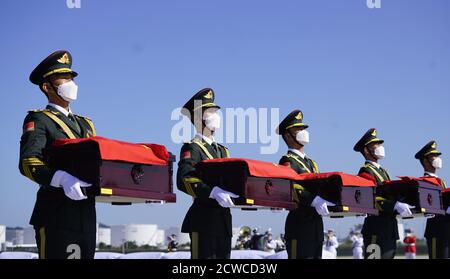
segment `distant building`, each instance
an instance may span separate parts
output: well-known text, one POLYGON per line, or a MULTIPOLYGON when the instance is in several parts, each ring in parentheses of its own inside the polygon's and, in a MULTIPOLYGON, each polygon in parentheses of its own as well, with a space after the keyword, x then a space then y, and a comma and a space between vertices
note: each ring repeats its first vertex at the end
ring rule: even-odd
POLYGON ((24 229, 24 233, 23 235, 24 241, 23 239, 23 244, 28 245, 36 244, 36 242, 35 231, 33 227, 28 227, 24 229))
POLYGON ((154 246, 160 246, 164 243, 165 239, 165 234, 163 230, 159 230, 157 225, 145 224, 131 224, 129 225, 117 225, 111 226, 111 245, 114 247, 121 247, 124 242, 135 242, 139 246, 147 245, 154 246))
POLYGON ((24 243, 24 229, 21 227, 7 227, 6 230, 6 242, 9 242, 13 244, 11 245, 23 245, 24 243))
POLYGON ((101 223, 99 224, 97 224, 97 245, 99 245, 101 243, 108 246, 111 245, 111 227, 108 226, 101 223))
POLYGON ((162 248, 164 246, 166 237, 166 233, 165 230, 159 229, 158 229, 155 236, 155 245, 153 246, 157 246, 162 248))
POLYGON ((4 248, 5 250, 6 236, 6 226, 2 225, 0 225, 0 250, 1 252, 4 248))

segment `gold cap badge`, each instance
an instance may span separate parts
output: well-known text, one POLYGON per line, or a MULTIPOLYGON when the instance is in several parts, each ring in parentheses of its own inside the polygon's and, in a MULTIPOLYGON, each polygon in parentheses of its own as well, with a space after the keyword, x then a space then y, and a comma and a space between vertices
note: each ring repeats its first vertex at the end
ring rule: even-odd
POLYGON ((57 60, 59 63, 66 64, 70 64, 70 59, 67 53, 65 53, 61 58, 57 60))
POLYGON ((204 95, 204 98, 208 99, 212 99, 213 97, 213 92, 212 91, 208 91, 208 93, 204 95))

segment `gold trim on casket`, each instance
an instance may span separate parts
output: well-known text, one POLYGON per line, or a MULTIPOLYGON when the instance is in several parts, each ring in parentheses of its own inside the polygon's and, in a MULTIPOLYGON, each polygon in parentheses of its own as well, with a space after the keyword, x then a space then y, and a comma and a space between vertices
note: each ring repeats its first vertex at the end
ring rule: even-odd
POLYGON ((243 209, 253 210, 258 209, 295 209, 297 205, 293 198, 291 182, 296 176, 296 173, 290 168, 276 164, 248 159, 230 158, 201 161, 196 166, 196 170, 200 179, 207 184, 213 186, 218 186, 226 190, 239 195, 239 197, 233 200, 236 206, 243 209))
POLYGON ((378 215, 378 211, 375 204, 375 184, 371 181, 358 176, 356 176, 339 172, 331 172, 329 173, 318 173, 302 174, 298 176, 297 183, 313 194, 317 195, 326 200, 336 204, 336 206, 329 206, 330 217, 335 218, 354 216, 374 215, 378 215))
POLYGON ((421 217, 429 215, 442 215, 446 213, 443 209, 441 187, 427 181, 423 178, 405 177, 401 177, 401 179, 386 182, 382 185, 378 186, 378 194, 384 198, 395 201, 403 202, 415 207, 410 211, 413 213, 413 217, 421 217))
POLYGON ((59 170, 63 170, 86 182, 93 184, 93 187, 83 188, 88 196, 95 196, 97 201, 119 205, 137 203, 176 203, 176 197, 173 191, 173 164, 175 158, 164 146, 153 144, 136 144, 117 141, 99 137, 86 138, 88 139, 59 140, 44 151, 46 160, 51 167, 59 170))

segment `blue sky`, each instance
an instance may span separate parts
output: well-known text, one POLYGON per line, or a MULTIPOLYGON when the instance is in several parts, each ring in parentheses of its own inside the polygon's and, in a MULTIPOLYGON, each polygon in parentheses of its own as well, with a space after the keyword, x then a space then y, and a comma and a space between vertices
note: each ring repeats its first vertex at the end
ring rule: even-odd
MULTIPOLYGON (((431 139, 436 139, 443 154, 444 168, 439 174, 450 179, 446 165, 450 151, 449 119, 450 63, 449 1, 443 0, 382 0, 382 9, 367 9, 365 0, 341 0, 277 1, 259 0, 131 1, 81 0, 81 9, 67 9, 65 0, 40 1, 4 0, 0 7, 0 62, 0 91, 3 97, 0 121, 3 128, 0 167, 0 224, 26 226, 34 204, 37 186, 20 175, 17 166, 22 122, 27 110, 41 108, 47 104, 44 96, 28 80, 29 73, 45 56, 57 49, 70 49, 74 60, 73 68, 78 71, 79 99, 72 107, 75 112, 93 118, 99 135, 125 141, 162 143, 178 156, 180 145, 172 143, 170 135, 172 127, 171 112, 203 87, 212 87, 216 92, 216 101, 224 107, 279 108, 282 116, 297 108, 302 109, 311 132, 311 142, 306 152, 317 161, 322 171, 343 171, 355 174, 362 163, 362 156, 352 151, 353 145, 368 128, 376 127, 386 141, 387 157, 383 163, 393 175, 421 175, 422 171, 414 153, 431 139)), ((108 224, 135 223, 156 223, 164 227, 180 224, 190 204, 190 197, 178 191, 178 204, 160 207, 138 206, 126 207, 98 206, 98 220, 108 224)), ((234 211, 234 226, 246 225, 270 227, 276 232, 282 232, 286 213, 234 211)), ((286 149, 282 148, 275 154, 262 156, 259 152, 260 144, 229 144, 233 156, 277 162, 286 149)), ((360 219, 326 220, 326 226, 337 228, 342 235, 360 219)), ((407 222, 421 235, 424 219, 407 222)))

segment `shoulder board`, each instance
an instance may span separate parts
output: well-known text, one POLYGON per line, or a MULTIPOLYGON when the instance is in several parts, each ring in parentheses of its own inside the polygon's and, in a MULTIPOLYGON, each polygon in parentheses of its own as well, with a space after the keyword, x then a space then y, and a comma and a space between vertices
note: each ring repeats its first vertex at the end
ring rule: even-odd
POLYGON ((55 115, 59 115, 61 113, 52 110, 46 109, 41 109, 39 110, 32 110, 28 111, 28 114, 38 113, 49 112, 55 115))
POLYGON ((223 148, 228 150, 229 149, 225 146, 221 144, 218 144, 218 146, 223 147, 223 148))
POLYGON ((206 143, 202 141, 202 140, 198 138, 195 138, 191 140, 191 143, 199 143, 203 145, 203 147, 206 143))
POLYGON ((92 121, 92 119, 88 117, 75 114, 74 114, 76 117, 84 119, 91 121, 92 121))
POLYGON ((29 110, 28 113, 38 113, 46 111, 51 111, 47 109, 36 109, 34 110, 29 110))
POLYGON ((288 159, 290 158, 286 155, 283 155, 280 160, 284 159, 288 159))
POLYGON ((183 145, 184 146, 190 146, 191 147, 197 145, 194 141, 186 141, 188 142, 184 142, 183 145))
POLYGON ((366 169, 364 170, 369 171, 375 173, 375 174, 379 174, 381 170, 378 169, 374 166, 370 164, 367 164, 363 166, 362 169, 366 169))
POLYGON ((203 144, 204 143, 200 140, 198 140, 194 138, 195 139, 193 139, 189 141, 184 142, 183 144, 186 145, 190 145, 195 143, 199 143, 203 144))

